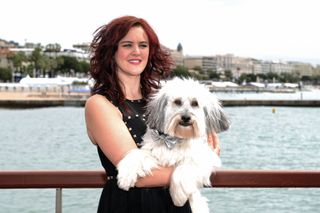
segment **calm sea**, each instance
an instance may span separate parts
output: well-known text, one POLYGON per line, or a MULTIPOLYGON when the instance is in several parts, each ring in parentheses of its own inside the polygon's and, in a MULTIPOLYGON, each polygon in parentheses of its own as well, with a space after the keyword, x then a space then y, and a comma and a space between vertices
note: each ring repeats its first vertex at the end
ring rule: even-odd
MULTIPOLYGON (((226 109, 232 122, 231 128, 226 132, 220 134, 222 149, 221 156, 224 168, 229 169, 320 169, 320 108, 301 108, 277 107, 274 114, 271 107, 230 107, 226 109)), ((64 107, 17 110, 0 109, 0 170, 27 170, 50 169, 102 169, 97 155, 95 146, 90 143, 86 134, 83 108, 64 107)), ((212 211, 218 213, 254 213, 258 212, 293 213, 311 213, 320 211, 320 189, 270 189, 266 188, 260 189, 209 188, 202 191, 209 200, 212 211)), ((21 213, 55 212, 55 189, 1 189, 0 194, 0 213, 21 213)), ((101 189, 63 189, 63 212, 70 213, 90 213, 96 211, 101 189)))

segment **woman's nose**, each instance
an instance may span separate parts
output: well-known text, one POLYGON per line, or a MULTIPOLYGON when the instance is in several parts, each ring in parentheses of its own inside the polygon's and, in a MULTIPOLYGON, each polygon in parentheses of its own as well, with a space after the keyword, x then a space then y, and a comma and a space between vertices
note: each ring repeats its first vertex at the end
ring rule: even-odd
POLYGON ((134 45, 133 48, 133 53, 136 54, 140 54, 140 50, 139 45, 134 45))

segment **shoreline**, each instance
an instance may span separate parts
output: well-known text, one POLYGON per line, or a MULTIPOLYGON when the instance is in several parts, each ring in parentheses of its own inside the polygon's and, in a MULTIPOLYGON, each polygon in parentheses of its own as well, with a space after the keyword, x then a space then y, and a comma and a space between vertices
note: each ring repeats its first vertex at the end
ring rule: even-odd
MULTIPOLYGON (((11 109, 20 108, 20 109, 27 108, 53 107, 63 106, 80 107, 84 107, 87 99, 90 95, 87 93, 58 93, 24 92, 0 92, 0 108, 7 108, 11 109)), ((304 107, 320 107, 320 100, 256 100, 244 99, 234 100, 231 99, 227 100, 221 100, 223 107, 256 106, 273 106, 304 107)))

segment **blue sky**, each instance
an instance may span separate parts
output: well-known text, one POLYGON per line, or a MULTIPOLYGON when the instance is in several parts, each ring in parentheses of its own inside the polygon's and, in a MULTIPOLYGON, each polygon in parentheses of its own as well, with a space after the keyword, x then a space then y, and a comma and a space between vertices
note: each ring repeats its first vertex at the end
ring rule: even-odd
POLYGON ((307 61, 320 63, 320 29, 318 25, 320 18, 320 1, 316 0, 160 0, 156 1, 150 0, 83 0, 79 1, 71 0, 5 0, 1 2, 0 25, 0 38, 17 41, 21 44, 25 42, 39 42, 44 45, 50 43, 60 43, 63 48, 71 48, 74 43, 90 42, 94 31, 100 26, 121 15, 135 15, 146 19, 153 27, 157 33, 162 44, 170 48, 175 48, 181 42, 185 55, 210 55, 231 53, 237 56, 252 57, 260 59, 275 59, 307 61))

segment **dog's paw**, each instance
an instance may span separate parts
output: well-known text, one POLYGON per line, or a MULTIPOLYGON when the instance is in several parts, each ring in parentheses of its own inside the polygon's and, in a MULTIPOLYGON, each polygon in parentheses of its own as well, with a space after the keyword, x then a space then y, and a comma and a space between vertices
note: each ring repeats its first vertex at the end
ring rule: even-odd
MULTIPOLYGON (((136 173, 132 172, 119 172, 117 176, 117 181, 118 187, 122 189, 127 191, 132 187, 134 187, 137 180, 138 176, 136 173)), ((121 171, 120 169, 119 171, 121 171)))
POLYGON ((135 167, 137 167, 137 165, 133 166, 125 157, 118 165, 117 168, 118 170, 117 181, 119 188, 120 188, 127 191, 130 189, 128 188, 134 187, 135 184, 137 180, 138 176, 136 169, 132 168, 135 167))
POLYGON ((170 193, 173 203, 177 206, 183 206, 192 194, 198 190, 196 177, 191 169, 191 167, 187 166, 179 166, 177 167, 176 167, 173 173, 171 178, 170 189, 170 193))
POLYGON ((152 174, 152 168, 154 168, 158 167, 158 166, 155 159, 146 151, 137 149, 133 149, 135 150, 132 150, 121 160, 117 166, 118 174, 117 179, 119 188, 123 189, 124 190, 129 190, 129 188, 134 187, 138 177, 144 177, 144 176, 152 174))

